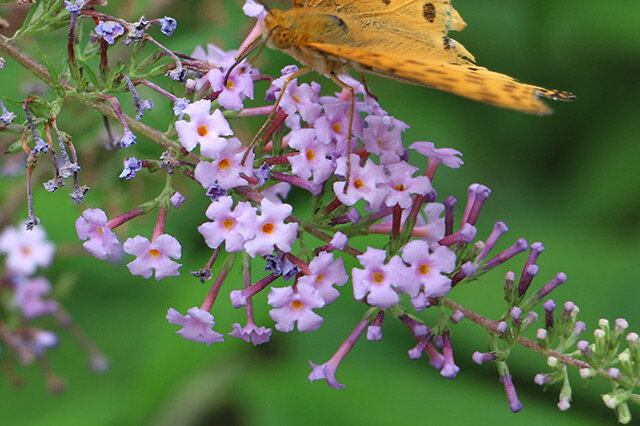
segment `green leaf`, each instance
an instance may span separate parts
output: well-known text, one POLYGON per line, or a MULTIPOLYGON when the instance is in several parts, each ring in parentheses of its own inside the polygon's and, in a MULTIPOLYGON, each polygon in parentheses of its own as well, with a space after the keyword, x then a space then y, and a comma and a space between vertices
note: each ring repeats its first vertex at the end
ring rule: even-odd
POLYGON ((52 81, 53 87, 57 89, 62 88, 60 82, 59 78, 59 74, 57 70, 52 62, 43 52, 37 44, 36 46, 37 51, 44 65, 47 69, 51 77, 52 81))
POLYGON ((91 68, 91 66, 84 61, 77 58, 76 60, 80 66, 80 72, 84 74, 83 78, 91 82, 94 86, 96 90, 102 89, 102 85, 100 80, 91 68))

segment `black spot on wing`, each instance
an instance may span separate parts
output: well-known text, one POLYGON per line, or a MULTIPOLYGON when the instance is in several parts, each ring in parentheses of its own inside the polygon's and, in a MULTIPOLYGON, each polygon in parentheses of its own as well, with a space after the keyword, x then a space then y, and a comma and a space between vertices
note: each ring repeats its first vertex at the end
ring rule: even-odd
POLYGON ((436 10, 435 6, 431 3, 427 3, 423 4, 423 16, 428 22, 432 23, 435 21, 436 15, 436 10))

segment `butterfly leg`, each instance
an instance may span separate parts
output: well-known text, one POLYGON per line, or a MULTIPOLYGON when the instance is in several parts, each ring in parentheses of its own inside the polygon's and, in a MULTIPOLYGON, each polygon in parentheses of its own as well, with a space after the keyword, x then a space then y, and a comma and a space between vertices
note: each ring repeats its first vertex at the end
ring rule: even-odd
POLYGON ((295 79, 312 71, 311 67, 307 67, 300 69, 286 78, 280 91, 272 110, 267 119, 253 138, 246 151, 242 161, 243 165, 250 151, 255 145, 257 141, 274 119, 278 109, 281 101, 284 95, 289 84, 295 79))
POLYGON ((351 175, 351 169, 350 156, 352 152, 353 123, 354 119, 355 107, 355 89, 347 84, 341 81, 333 71, 330 75, 333 81, 337 84, 344 89, 349 90, 351 94, 350 99, 350 109, 349 124, 347 142, 347 171, 346 182, 343 193, 347 193, 348 189, 351 175))
POLYGON ((377 96, 373 94, 367 84, 364 73, 360 73, 361 79, 361 81, 364 87, 365 91, 368 96, 372 98, 376 101, 378 100, 377 96))

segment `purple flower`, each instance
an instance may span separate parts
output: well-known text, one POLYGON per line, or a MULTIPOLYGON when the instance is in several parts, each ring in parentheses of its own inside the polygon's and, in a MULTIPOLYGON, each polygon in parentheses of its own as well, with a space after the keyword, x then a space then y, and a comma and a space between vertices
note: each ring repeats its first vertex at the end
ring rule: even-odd
POLYGON ((182 337, 189 340, 210 345, 215 342, 224 342, 223 335, 212 330, 215 324, 213 315, 207 311, 201 309, 197 307, 193 307, 187 310, 187 315, 183 315, 173 308, 169 308, 166 318, 169 323, 182 326, 182 329, 176 332, 182 337))
POLYGON ((336 300, 340 294, 338 290, 333 287, 334 285, 343 286, 348 280, 348 276, 345 270, 342 257, 335 260, 333 254, 326 252, 321 252, 308 264, 312 274, 304 276, 298 279, 298 284, 304 283, 316 288, 319 292, 326 305, 336 300))
POLYGON ((56 346, 58 342, 58 339, 56 334, 50 331, 32 328, 29 328, 20 330, 20 333, 15 333, 13 341, 14 347, 17 352, 22 364, 30 364, 37 357, 43 356, 46 350, 56 346))
POLYGON ((81 10, 83 6, 84 8, 84 0, 79 0, 71 1, 65 0, 65 2, 64 0, 65 8, 70 14, 79 15, 81 10))
POLYGON ((168 234, 164 234, 157 237, 152 243, 146 238, 138 235, 125 241, 123 248, 126 253, 137 256, 137 258, 126 265, 133 275, 140 275, 145 278, 150 278, 155 268, 155 277, 157 281, 168 276, 175 276, 179 275, 179 269, 182 265, 169 258, 180 258, 181 254, 181 248, 180 244, 176 238, 168 234))
MULTIPOLYGON (((362 168, 360 165, 360 157, 355 154, 350 154, 351 172, 350 179, 346 193, 344 192, 346 181, 335 182, 333 185, 334 192, 337 198, 344 204, 351 206, 361 199, 367 201, 369 211, 377 210, 385 199, 389 192, 388 186, 385 186, 388 180, 382 166, 377 165, 370 158, 362 168)), ((337 166, 334 174, 346 177, 347 171, 347 157, 340 157, 337 161, 337 166)))
POLYGON ((316 380, 325 379, 328 385, 336 389, 342 389, 346 387, 345 385, 339 383, 335 377, 335 375, 339 362, 333 362, 330 360, 322 365, 317 365, 310 361, 309 363, 313 371, 309 374, 308 379, 312 382, 316 380))
POLYGON ((0 110, 2 113, 0 116, 0 123, 1 123, 5 126, 7 126, 12 123, 16 116, 13 112, 8 111, 6 107, 2 101, 0 99, 0 110))
POLYGON ((225 145, 212 157, 214 161, 200 161, 197 165, 195 171, 195 178, 201 183, 204 188, 209 188, 213 183, 217 183, 222 189, 227 190, 240 186, 248 185, 247 180, 241 175, 252 176, 253 172, 253 166, 254 155, 252 150, 242 165, 245 151, 239 151, 242 145, 240 141, 236 138, 223 139, 225 145))
POLYGON ((133 178, 136 176, 136 172, 142 170, 143 166, 143 162, 135 157, 129 157, 124 159, 124 168, 118 178, 124 178, 128 180, 133 178))
POLYGON ((421 154, 426 156, 435 161, 441 162, 446 166, 455 169, 460 167, 463 163, 462 159, 458 158, 463 154, 456 150, 449 148, 440 148, 436 149, 434 143, 430 142, 415 142, 408 147, 415 150, 421 154))
POLYGON ((174 208, 179 208, 186 200, 186 199, 180 192, 176 191, 170 198, 170 202, 174 208))
POLYGON ((333 149, 332 144, 320 143, 316 138, 316 132, 314 129, 306 128, 292 131, 289 136, 289 146, 297 150, 300 154, 287 157, 293 174, 305 180, 309 179, 313 174, 313 183, 317 184, 325 182, 332 174, 335 168, 332 160, 328 156, 332 153, 333 149))
POLYGON ((370 305, 380 307, 385 309, 395 305, 399 302, 399 297, 394 287, 405 291, 413 291, 410 286, 415 286, 410 281, 408 274, 408 269, 400 257, 396 256, 392 257, 385 265, 386 251, 368 247, 365 253, 357 257, 364 269, 352 268, 352 274, 354 294, 354 298, 359 301, 365 300, 370 305))
POLYGON ((185 98, 176 98, 174 101, 173 109, 174 113, 175 116, 180 118, 181 120, 185 113, 184 110, 190 105, 189 101, 185 98))
POLYGON ((245 15, 250 17, 254 17, 260 19, 264 19, 267 13, 267 12, 262 4, 258 3, 254 0, 246 0, 242 8, 245 15))
POLYGON ((240 202, 232 212, 233 199, 229 196, 223 196, 216 201, 211 203, 206 212, 206 216, 213 221, 206 222, 199 226, 198 230, 203 236, 207 245, 211 248, 217 248, 225 241, 225 251, 232 252, 241 251, 246 240, 252 238, 254 234, 248 222, 255 221, 256 215, 256 210, 247 202, 240 202))
MULTIPOLYGON (((347 152, 348 136, 350 116, 350 101, 334 101, 323 105, 324 112, 314 123, 314 127, 317 138, 320 143, 327 144, 335 143, 338 148, 339 153, 344 154, 347 152)), ((361 137, 362 135, 363 122, 360 114, 354 114, 352 129, 352 142, 361 137)))
POLYGON ((98 259, 105 260, 108 258, 115 261, 120 259, 122 254, 119 241, 115 233, 110 229, 105 226, 107 222, 107 215, 102 209, 86 209, 76 221, 75 225, 78 236, 81 240, 89 240, 83 243, 83 247, 92 255, 98 259))
POLYGON ((274 307, 269 313, 270 317, 276 322, 275 328, 279 331, 284 332, 289 332, 293 330, 295 322, 299 332, 313 331, 319 328, 323 322, 323 318, 313 312, 314 309, 323 307, 325 304, 319 292, 310 285, 299 282, 294 293, 293 287, 272 288, 268 296, 268 304, 274 307))
POLYGON ((108 44, 113 45, 118 37, 125 33, 125 28, 117 22, 111 21, 102 21, 95 27, 95 32, 103 38, 108 44))
POLYGON ((396 120, 390 116, 368 116, 365 120, 365 125, 362 138, 365 148, 370 152, 379 156, 382 164, 396 163, 403 152, 403 148, 401 135, 405 128, 396 125, 396 120))
POLYGON ((433 189, 430 180, 425 176, 411 177, 419 169, 404 162, 399 162, 392 164, 386 165, 385 168, 388 174, 388 182, 389 192, 386 197, 384 202, 388 207, 392 207, 398 204, 404 209, 409 208, 413 202, 411 195, 416 194, 424 195, 433 189))
POLYGON ((46 240, 46 233, 41 227, 35 227, 29 231, 23 229, 19 230, 14 227, 8 227, 0 235, 0 253, 6 254, 5 263, 6 269, 11 273, 20 276, 27 276, 33 274, 36 270, 38 266, 43 267, 49 266, 53 258, 55 249, 53 244, 46 240))
POLYGON ((173 18, 166 16, 160 20, 161 28, 161 32, 166 35, 168 36, 172 36, 177 27, 177 21, 173 18))
POLYGON ((255 257, 257 254, 262 255, 270 254, 276 247, 284 252, 291 252, 291 246, 297 237, 298 223, 284 223, 284 221, 292 212, 292 206, 282 203, 275 203, 264 197, 261 202, 260 214, 252 223, 248 224, 256 236, 245 243, 244 248, 250 256, 255 257))
POLYGON ((248 343, 250 342, 257 346, 257 345, 265 343, 269 341, 272 333, 272 328, 260 327, 256 326, 253 322, 249 322, 245 327, 241 327, 240 323, 236 323, 232 324, 234 330, 228 335, 239 338, 243 340, 248 343))
POLYGON ((48 280, 43 277, 37 277, 32 279, 20 280, 16 284, 13 303, 21 309, 23 316, 27 319, 32 319, 44 315, 48 315, 54 313, 58 307, 58 303, 54 300, 44 300, 41 298, 51 292, 51 286, 48 280))
POLYGON ((209 71, 206 76, 214 92, 219 92, 217 100, 222 107, 228 110, 242 110, 244 98, 254 99, 254 84, 252 74, 253 74, 251 66, 245 63, 236 66, 227 77, 227 72, 232 63, 222 64, 222 69, 215 68, 209 71))
POLYGON ((291 184, 284 182, 279 182, 269 187, 262 190, 261 194, 266 198, 274 202, 279 203, 287 199, 289 192, 291 188, 291 184))
MULTIPOLYGON (((288 116, 284 123, 291 129, 298 129, 301 127, 300 122, 301 117, 307 124, 313 124, 322 112, 323 108, 319 101, 318 95, 321 88, 319 84, 313 81, 310 85, 306 83, 298 86, 297 80, 293 80, 288 85, 280 103, 280 107, 288 116)), ((275 94, 279 96, 279 92, 275 94)))
POLYGON ((268 163, 264 162, 258 169, 254 170, 254 175, 258 180, 258 185, 260 186, 264 186, 264 185, 270 178, 270 172, 272 168, 268 163))
POLYGON ((137 143, 136 141, 137 137, 127 128, 126 129, 125 127, 123 136, 117 144, 118 149, 119 148, 127 148, 131 146, 132 145, 137 143))
POLYGON ((213 157, 227 145, 227 140, 222 136, 230 136, 234 134, 219 108, 210 115, 211 101, 207 100, 199 100, 183 108, 181 113, 189 115, 190 121, 181 120, 176 122, 176 129, 181 143, 186 150, 190 152, 200 143, 202 154, 209 157, 213 157))
POLYGON ((349 240, 347 235, 339 231, 337 231, 329 243, 335 250, 342 251, 347 244, 349 240))
POLYGON ((212 202, 216 201, 221 197, 226 195, 226 190, 216 183, 212 183, 207 189, 205 194, 209 197, 212 202))

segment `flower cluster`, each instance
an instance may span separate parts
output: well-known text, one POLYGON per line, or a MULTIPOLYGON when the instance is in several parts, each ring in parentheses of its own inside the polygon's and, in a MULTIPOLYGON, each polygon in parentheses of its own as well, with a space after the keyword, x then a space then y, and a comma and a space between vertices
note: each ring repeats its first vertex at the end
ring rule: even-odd
MULTIPOLYGON (((281 332, 312 332, 323 326, 325 307, 344 296, 363 306, 363 317, 327 363, 311 364, 310 381, 323 379, 333 388, 343 388, 336 378, 336 369, 363 334, 368 341, 382 341, 385 320, 400 320, 417 343, 401 350, 414 360, 425 355, 442 377, 453 379, 458 373, 452 345, 453 326, 467 317, 489 332, 489 350, 472 355, 477 364, 494 362, 512 410, 522 409, 507 362, 515 343, 547 355, 552 372, 535 376, 538 384, 563 381, 559 409, 569 408, 571 392, 565 366, 579 366, 584 377, 607 374, 615 389, 603 399, 624 420, 628 418, 627 400, 635 400, 639 346, 637 334, 627 334, 628 350, 618 353, 626 323, 617 320, 614 332, 602 321, 593 345, 577 339, 587 326, 577 319, 577 306, 565 302, 563 313, 554 320, 555 302, 545 298, 568 278, 560 272, 537 291, 528 291, 539 272, 537 261, 545 246, 520 239, 496 254, 495 246, 508 230, 504 222, 496 222, 490 235, 479 239, 476 224, 492 190, 481 184, 470 184, 459 224, 454 220, 457 200, 451 196, 442 200, 432 182, 441 165, 455 170, 463 164, 460 152, 451 148, 437 148, 433 142, 403 140, 409 125, 386 111, 363 83, 345 75, 338 76, 342 89, 338 92, 317 82, 299 82, 300 71, 296 65, 285 66, 277 77, 264 75, 245 59, 262 30, 266 11, 259 2, 247 0, 243 9, 257 23, 239 50, 226 51, 214 45, 196 49, 191 55, 170 50, 151 36, 150 26, 159 26, 161 34, 172 36, 178 23, 170 17, 132 22, 98 12, 91 1, 77 0, 58 5, 60 18, 69 23, 69 85, 82 90, 87 102, 113 114, 122 129, 122 138, 113 138, 110 127, 108 149, 127 149, 123 171, 109 170, 127 183, 150 172, 164 177, 164 187, 155 197, 130 210, 109 217, 101 208, 86 208, 74 224, 84 249, 97 259, 110 261, 117 267, 128 254, 126 266, 131 274, 158 280, 181 275, 182 247, 179 238, 164 231, 174 211, 195 198, 208 200, 199 222, 192 224, 202 236, 201 247, 211 249, 210 260, 192 275, 212 285, 200 304, 185 310, 168 307, 166 318, 182 338, 208 345, 224 341, 224 334, 216 330, 212 308, 221 293, 234 308, 243 310, 247 325, 235 321, 227 335, 255 345, 267 343, 274 332, 270 324, 257 326, 253 308, 259 294, 264 295, 274 330, 281 332), (480 316, 448 298, 452 291, 528 250, 520 278, 508 271, 505 280, 506 312, 495 321, 480 316), (92 80, 75 59, 75 28, 83 23, 91 25, 95 56, 100 59, 101 83, 92 80), (172 119, 167 133, 142 124, 143 115, 155 107, 151 99, 143 100, 138 92, 149 89, 169 99, 172 119), (108 72, 110 48, 117 44, 157 47, 162 66, 139 57, 141 49, 132 49, 130 64, 119 64, 116 72, 108 72), (120 225, 153 213, 158 215, 151 235, 118 235, 120 225), (134 149, 139 133, 165 149, 160 158, 146 158, 134 149), (233 120, 256 116, 266 118, 263 127, 249 139, 233 120), (163 75, 185 85, 177 96, 148 79, 163 75), (523 333, 538 320, 537 305, 543 305, 545 326, 537 330, 537 343, 524 338, 523 333), (136 118, 125 116, 120 99, 111 93, 128 93, 136 118), (243 280, 227 279, 240 262, 243 280), (438 318, 427 322, 420 313, 428 309, 438 318), (267 106, 250 106, 256 96, 265 99, 267 106), (370 234, 385 235, 379 240, 360 238, 370 234), (252 265, 265 268, 258 275, 252 265)), ((29 232, 8 228, 0 236, 0 253, 5 254, 5 273, 0 282, 14 293, 13 303, 23 321, 50 314, 66 318, 59 302, 49 298, 50 282, 34 273, 52 262, 53 246, 45 240, 29 192, 29 232)), ((28 106, 48 102, 32 96, 22 104, 26 117, 21 148, 28 157, 28 188, 38 159, 50 152, 55 177, 44 186, 52 192, 65 185, 63 179, 74 176, 73 202, 80 203, 89 188, 78 184, 80 168, 72 138, 57 128, 56 116, 28 106)), ((54 333, 30 327, 10 330, 0 321, 0 339, 18 353, 22 362, 29 362, 57 343, 54 333)), ((17 116, 0 103, 2 126, 9 126, 17 116)))

